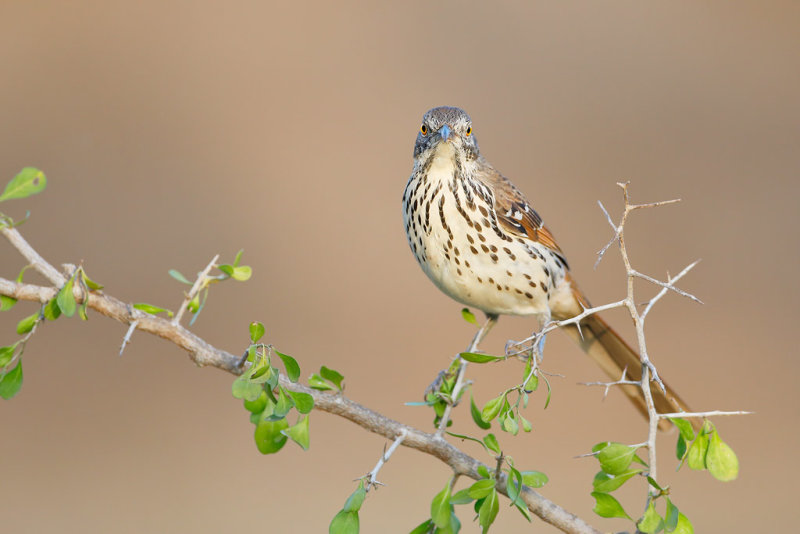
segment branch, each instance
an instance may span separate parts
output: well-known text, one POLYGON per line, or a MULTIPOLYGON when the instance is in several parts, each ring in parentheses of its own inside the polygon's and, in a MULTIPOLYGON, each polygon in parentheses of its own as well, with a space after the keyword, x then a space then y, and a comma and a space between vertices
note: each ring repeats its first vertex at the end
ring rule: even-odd
POLYGON ((383 484, 377 481, 377 474, 383 466, 391 457, 394 452, 407 436, 407 433, 403 430, 390 447, 387 452, 385 449, 384 452, 374 468, 367 476, 366 491, 368 491, 373 487, 377 488, 378 486, 383 484))
MULTIPOLYGON (((290 381, 281 374, 279 383, 285 388, 313 396, 315 409, 339 416, 352 422, 371 432, 393 440, 405 433, 401 444, 433 456, 449 466, 457 476, 462 475, 479 481, 478 467, 491 468, 437 436, 398 422, 338 394, 325 393, 290 381)), ((88 307, 127 326, 138 320, 137 329, 160 337, 182 348, 198 366, 212 366, 236 375, 241 374, 240 357, 214 347, 179 324, 135 309, 99 290, 86 295, 76 286, 73 291, 77 302, 83 303, 84 295, 88 300, 88 307)), ((53 287, 14 282, 0 277, 0 294, 17 299, 44 303, 55 297, 66 278, 42 258, 14 228, 2 227, 0 231, 29 262, 52 283, 53 287)), ((601 534, 597 530, 580 518, 524 485, 520 497, 533 514, 564 532, 574 534, 601 534)), ((506 482, 507 476, 503 474, 498 483, 498 491, 507 496, 506 482)))

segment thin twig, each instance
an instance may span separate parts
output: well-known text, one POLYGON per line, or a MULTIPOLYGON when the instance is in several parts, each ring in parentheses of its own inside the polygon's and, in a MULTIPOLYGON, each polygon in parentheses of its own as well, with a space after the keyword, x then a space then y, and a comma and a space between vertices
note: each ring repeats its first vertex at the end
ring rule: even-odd
POLYGON ((605 400, 609 392, 611 387, 615 386, 630 385, 634 385, 639 386, 641 382, 634 380, 630 380, 626 379, 627 371, 627 367, 625 367, 619 380, 611 382, 583 382, 579 384, 589 386, 604 386, 605 390, 604 391, 603 399, 605 400))
POLYGON ((373 469, 367 476, 366 490, 368 491, 373 487, 378 488, 376 487, 383 484, 377 481, 377 474, 383 466, 389 460, 396 449, 400 446, 407 435, 407 431, 403 428, 388 450, 384 452, 373 469))
POLYGON ((135 320, 130 323, 130 326, 126 333, 124 337, 120 349, 119 354, 121 357, 127 344, 130 343, 133 334, 138 324, 139 320, 135 320))
POLYGON ((756 412, 748 411, 724 411, 712 410, 714 411, 700 412, 678 412, 674 413, 658 414, 658 418, 701 418, 719 416, 748 415, 754 414, 756 412))
POLYGON ((199 273, 192 287, 185 297, 174 317, 172 320, 173 324, 179 324, 182 317, 189 304, 201 290, 205 287, 209 272, 214 268, 219 257, 218 253, 209 263, 204 270, 199 273))
MULTIPOLYGON (((464 378, 467 365, 467 361, 458 356, 460 361, 457 379, 450 397, 450 401, 446 406, 435 435, 441 439, 447 427, 452 409, 457 403, 462 389, 464 385, 464 378)), ((483 339, 488 333, 497 321, 497 317, 489 314, 485 323, 478 331, 475 335, 466 352, 475 352, 483 339)))
POLYGON ((641 314, 642 323, 644 321, 646 316, 657 302, 668 292, 675 282, 679 280, 699 263, 701 261, 698 259, 683 269, 678 275, 673 278, 668 275, 668 285, 671 287, 663 287, 647 304, 646 308, 641 314))

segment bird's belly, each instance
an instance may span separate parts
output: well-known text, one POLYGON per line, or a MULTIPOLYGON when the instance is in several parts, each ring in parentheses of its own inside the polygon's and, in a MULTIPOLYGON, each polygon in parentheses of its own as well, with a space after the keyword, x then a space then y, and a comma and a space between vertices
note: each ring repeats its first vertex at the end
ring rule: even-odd
POLYGON ((489 228, 485 227, 480 231, 469 225, 461 214, 454 211, 445 217, 448 222, 448 228, 434 222, 430 225, 430 232, 420 236, 425 255, 417 258, 426 274, 442 291, 455 300, 488 313, 515 315, 536 315, 543 319, 549 319, 549 300, 554 288, 563 282, 563 269, 557 264, 554 256, 545 247, 528 242, 522 243, 514 237, 511 241, 501 239, 489 228))

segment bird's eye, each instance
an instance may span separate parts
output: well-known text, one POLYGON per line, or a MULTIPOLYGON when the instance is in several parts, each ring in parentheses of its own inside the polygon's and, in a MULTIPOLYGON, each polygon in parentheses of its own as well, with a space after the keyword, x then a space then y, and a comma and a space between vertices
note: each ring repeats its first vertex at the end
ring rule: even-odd
POLYGON ((466 132, 466 136, 470 136, 472 132, 472 130, 471 126, 467 128, 466 132))
POLYGON ((428 129, 426 125, 424 124, 422 124, 420 128, 420 133, 421 131, 422 135, 427 135, 428 131, 428 129))

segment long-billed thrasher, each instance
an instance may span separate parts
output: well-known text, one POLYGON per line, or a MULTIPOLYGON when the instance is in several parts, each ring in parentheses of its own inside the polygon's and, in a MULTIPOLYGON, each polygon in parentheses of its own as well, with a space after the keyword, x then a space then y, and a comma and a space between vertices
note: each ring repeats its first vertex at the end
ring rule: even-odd
MULTIPOLYGON (((480 154, 470 118, 464 110, 453 107, 437 107, 425 113, 414 146, 414 168, 403 194, 403 218, 409 244, 422 269, 438 288, 457 301, 481 310, 491 319, 501 315, 534 316, 542 326, 552 319, 563 320, 579 315, 589 304, 572 278, 564 255, 540 217, 519 190, 480 154)), ((640 380, 642 365, 638 354, 597 315, 593 314, 582 320, 580 328, 568 326, 564 329, 612 379, 619 379, 625 369, 630 380, 640 380)), ((665 394, 656 384, 651 389, 658 413, 688 411, 686 404, 667 386, 665 394)), ((641 412, 648 414, 640 388, 634 386, 621 387, 641 412)))

